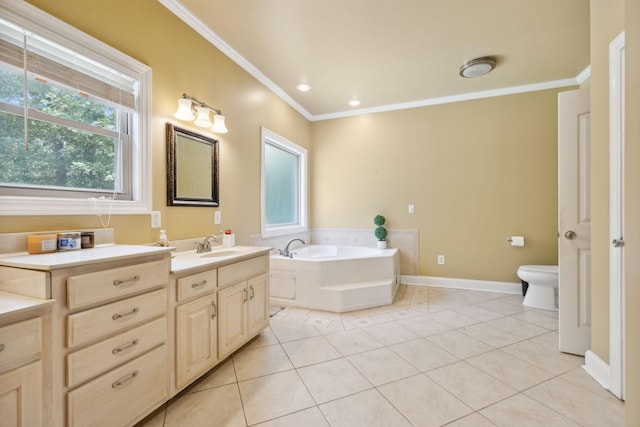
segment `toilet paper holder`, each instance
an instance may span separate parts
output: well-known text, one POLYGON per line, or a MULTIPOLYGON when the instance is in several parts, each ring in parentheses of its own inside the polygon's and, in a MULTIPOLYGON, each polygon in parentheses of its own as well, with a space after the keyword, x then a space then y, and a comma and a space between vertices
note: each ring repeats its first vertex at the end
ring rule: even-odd
POLYGON ((524 246, 524 236, 511 236, 507 238, 507 242, 513 246, 524 246))

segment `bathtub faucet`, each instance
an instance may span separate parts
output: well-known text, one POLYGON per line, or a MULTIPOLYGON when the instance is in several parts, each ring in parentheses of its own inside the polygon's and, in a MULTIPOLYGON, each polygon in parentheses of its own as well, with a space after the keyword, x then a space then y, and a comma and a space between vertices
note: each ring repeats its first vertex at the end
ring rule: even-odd
POLYGON ((298 241, 302 243, 304 245, 306 245, 306 242, 304 240, 297 238, 293 239, 291 239, 286 245, 284 250, 280 250, 280 255, 287 257, 292 258, 292 253, 289 252, 289 247, 293 242, 298 241))

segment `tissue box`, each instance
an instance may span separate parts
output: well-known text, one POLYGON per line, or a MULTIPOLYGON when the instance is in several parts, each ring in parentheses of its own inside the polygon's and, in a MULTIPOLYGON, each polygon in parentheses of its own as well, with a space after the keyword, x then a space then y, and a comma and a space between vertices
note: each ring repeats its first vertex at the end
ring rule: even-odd
POLYGON ((235 246, 235 234, 226 234, 224 235, 223 236, 222 245, 225 247, 230 247, 235 246))

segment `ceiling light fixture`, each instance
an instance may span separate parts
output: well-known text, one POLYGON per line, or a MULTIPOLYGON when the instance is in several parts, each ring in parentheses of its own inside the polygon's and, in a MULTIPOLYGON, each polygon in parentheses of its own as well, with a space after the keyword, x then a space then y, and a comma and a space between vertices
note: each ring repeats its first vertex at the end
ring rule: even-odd
POLYGON ((189 121, 194 120, 194 125, 201 127, 211 127, 211 131, 215 133, 227 133, 228 131, 225 124, 225 118, 222 114, 222 111, 211 107, 205 103, 198 100, 183 93, 182 98, 178 100, 178 108, 174 115, 174 117, 180 120, 189 121), (213 124, 210 119, 210 112, 212 111, 216 113, 213 124))
POLYGON ((465 63, 460 67, 459 72, 460 76, 467 78, 472 78, 479 77, 488 73, 493 70, 496 64, 496 58, 492 56, 482 57, 473 59, 465 63))
POLYGON ((296 89, 302 92, 307 92, 311 90, 311 85, 307 83, 298 83, 300 84, 296 85, 296 89))
POLYGON ((355 107, 359 106, 361 102, 357 99, 353 99, 349 101, 348 100, 348 105, 355 107))

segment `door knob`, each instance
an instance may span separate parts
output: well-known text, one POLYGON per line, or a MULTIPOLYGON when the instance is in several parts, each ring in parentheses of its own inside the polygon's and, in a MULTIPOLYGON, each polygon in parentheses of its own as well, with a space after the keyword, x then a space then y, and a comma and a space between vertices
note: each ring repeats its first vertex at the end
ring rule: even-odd
POLYGON ((572 240, 576 238, 577 236, 577 234, 573 231, 569 230, 564 233, 564 237, 567 239, 572 240))
POLYGON ((614 239, 612 242, 613 246, 617 248, 623 247, 625 246, 625 242, 623 238, 621 237, 618 239, 614 239))

